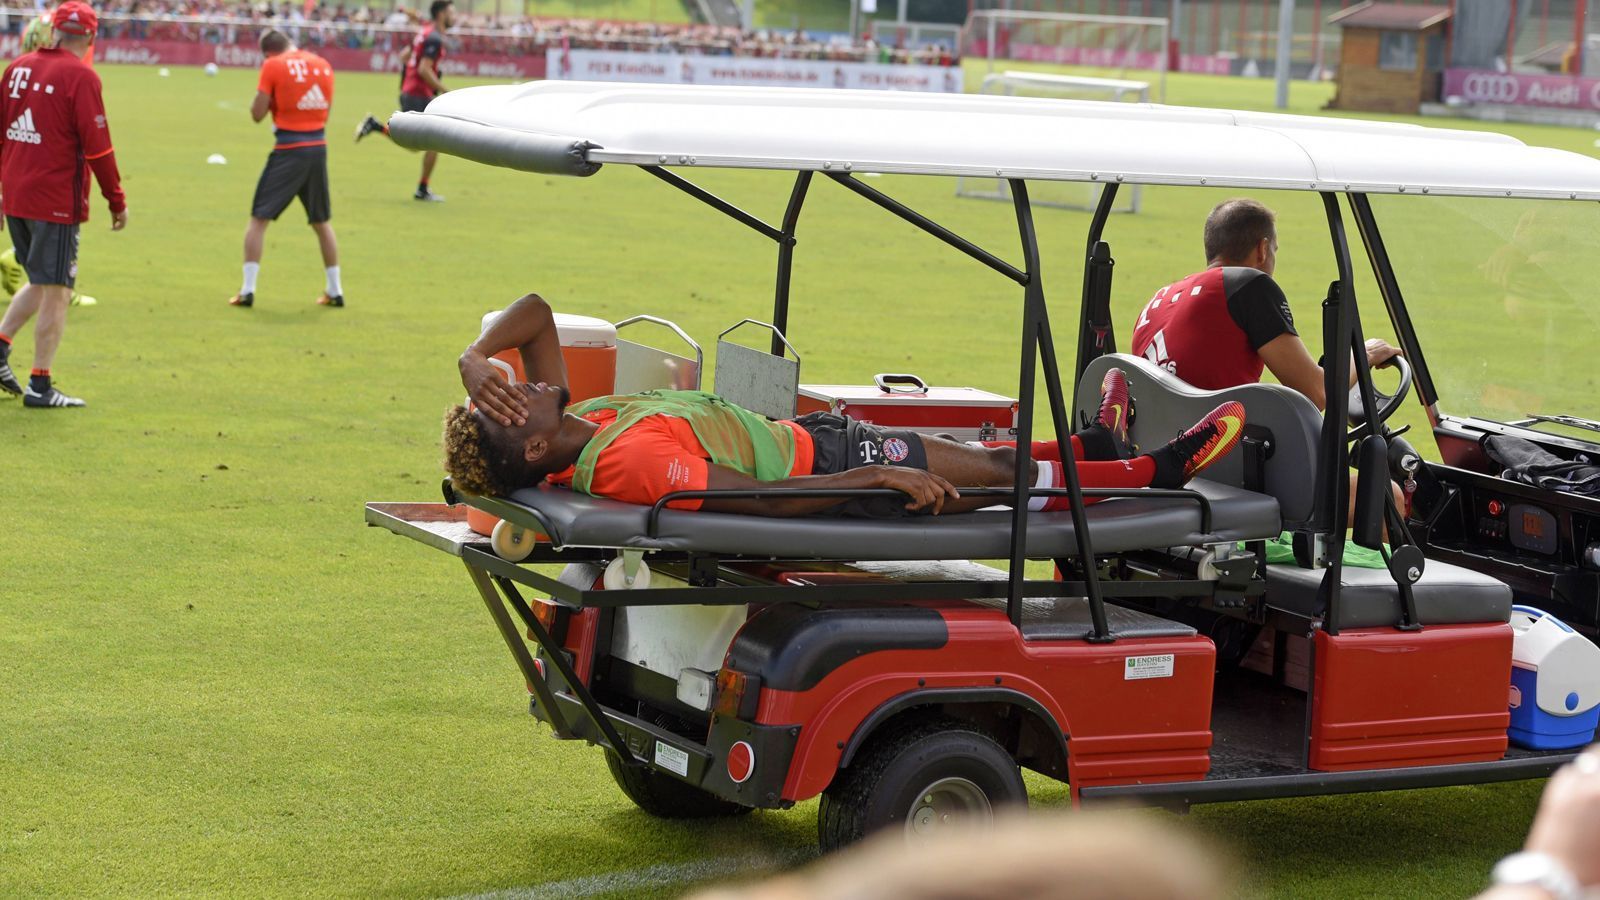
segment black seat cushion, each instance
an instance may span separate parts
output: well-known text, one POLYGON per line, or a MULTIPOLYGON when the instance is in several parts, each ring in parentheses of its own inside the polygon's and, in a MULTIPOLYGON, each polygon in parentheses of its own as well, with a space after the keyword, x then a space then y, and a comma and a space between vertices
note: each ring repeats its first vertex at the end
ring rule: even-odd
MULTIPOLYGON (((1508 586, 1486 575, 1438 561, 1428 561, 1422 579, 1412 587, 1419 621, 1424 625, 1495 622, 1509 622, 1513 596, 1508 586)), ((1400 620, 1399 590, 1388 570, 1344 566, 1335 627, 1358 628, 1396 625, 1400 620)), ((1319 589, 1326 570, 1301 568, 1293 565, 1268 565, 1266 602, 1273 607, 1313 618, 1324 618, 1326 614, 1319 601, 1319 589)))
MULTIPOLYGON (((827 517, 783 518, 668 510, 662 512, 656 537, 647 537, 649 507, 622 503, 546 485, 513 493, 510 503, 523 509, 506 514, 515 524, 540 530, 559 547, 633 548, 792 558, 907 560, 1003 558, 1009 555, 1012 514, 1009 509, 887 520, 827 517)), ((1200 507, 1194 500, 1149 497, 1119 498, 1092 504, 1086 511, 1096 554, 1261 539, 1280 533, 1277 501, 1269 496, 1198 479, 1189 485, 1210 500, 1212 514, 1211 531, 1202 533, 1200 507)), ((1026 553, 1033 559, 1077 556, 1071 512, 1030 513, 1026 553)))

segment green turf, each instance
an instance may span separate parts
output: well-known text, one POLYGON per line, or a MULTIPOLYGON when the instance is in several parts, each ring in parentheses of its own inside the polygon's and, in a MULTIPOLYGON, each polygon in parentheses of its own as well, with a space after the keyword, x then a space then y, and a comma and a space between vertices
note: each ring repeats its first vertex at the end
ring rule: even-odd
MULTIPOLYGON (((62 386, 89 399, 88 410, 40 414, 0 401, 0 442, 10 473, 0 484, 7 539, 0 553, 0 895, 447 895, 529 885, 646 866, 753 853, 788 859, 814 842, 813 805, 710 826, 654 822, 620 797, 595 750, 554 741, 526 716, 524 688, 457 563, 360 522, 363 501, 436 499, 439 414, 462 394, 453 362, 485 311, 535 289, 561 309, 613 318, 646 311, 671 317, 707 343, 727 323, 769 311, 773 246, 638 172, 615 166, 588 180, 558 180, 443 160, 433 185, 449 202, 427 207, 409 200, 418 159, 375 138, 352 147, 343 129, 393 104, 392 76, 341 75, 331 162, 348 309, 314 307, 322 280, 311 235, 292 211, 272 229, 254 311, 224 306, 238 285, 239 235, 270 134, 247 123, 252 73, 104 67, 107 100, 132 212, 128 231, 110 235, 99 203, 83 238, 81 286, 103 303, 74 311, 56 368, 62 386)), ((931 381, 1013 391, 1020 294, 1010 283, 822 181, 801 220, 793 331, 809 381, 858 381, 884 370, 913 370, 931 381)), ((1538 783, 1200 808, 1184 824, 1231 843, 1249 866, 1247 886, 1264 896, 1467 895, 1526 829, 1538 783)), ((1144 214, 1113 221, 1119 326, 1156 287, 1199 266, 1198 222, 1220 193, 1149 189, 1144 214)), ((1329 279, 1328 242, 1316 198, 1283 195, 1281 277, 1305 322, 1329 279)), ((883 177, 875 183, 1013 258, 1013 216, 1007 205, 957 199, 946 181, 883 177)), ((1038 218, 1061 347, 1070 346, 1085 214, 1049 209, 1038 218)), ((1270 82, 1173 77, 1172 101, 1266 108, 1270 82)), ((701 180, 771 219, 780 215, 788 179, 764 174, 700 172, 701 180)), ((1589 151, 1587 132, 1521 127, 1526 140, 1589 151)), ((1327 97, 1326 87, 1296 86, 1295 108, 1312 113, 1327 97)), ((1061 807, 1062 788, 1033 779, 1037 804, 1061 807)), ((22 333, 16 358, 26 370, 32 336, 22 333)))

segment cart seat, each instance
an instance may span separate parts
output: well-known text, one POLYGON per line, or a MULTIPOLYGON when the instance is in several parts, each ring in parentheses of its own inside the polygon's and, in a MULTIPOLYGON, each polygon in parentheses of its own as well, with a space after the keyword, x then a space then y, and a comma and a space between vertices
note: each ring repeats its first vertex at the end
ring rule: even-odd
MULTIPOLYGON (((1422 579, 1412 587, 1418 618, 1422 625, 1503 622, 1509 621, 1512 603, 1512 591, 1504 583, 1477 572, 1438 561, 1428 561, 1422 579)), ((1337 621, 1330 624, 1342 629, 1389 626, 1399 623, 1401 610, 1398 588, 1388 570, 1343 566, 1337 621)), ((1325 619, 1326 611, 1318 592, 1326 570, 1301 568, 1295 565, 1272 565, 1267 567, 1265 600, 1268 606, 1312 618, 1325 619)))
MULTIPOLYGON (((1065 598, 1024 598, 1021 630, 1026 640, 1083 640, 1093 632, 1089 603, 1086 597, 1065 598)), ((1003 570, 963 560, 949 560, 936 562, 859 562, 856 568, 908 582, 927 581, 1006 581, 1009 575, 1003 570)), ((1192 626, 1107 602, 1105 606, 1108 625, 1112 634, 1120 638, 1187 637, 1197 633, 1192 626)), ((968 599, 971 604, 1004 612, 1007 608, 1007 600, 994 598, 968 599)))
MULTIPOLYGON (((632 548, 758 557, 899 560, 1003 558, 1009 556, 1012 510, 1000 508, 957 514, 880 520, 830 517, 778 518, 696 511, 663 510, 655 537, 649 537, 650 508, 593 497, 561 487, 543 485, 513 493, 508 509, 492 509, 515 524, 547 534, 555 547, 632 548)), ((1198 479, 1189 485, 1209 499, 1212 518, 1210 532, 1202 532, 1200 505, 1183 498, 1117 498, 1090 505, 1086 511, 1096 554, 1261 539, 1281 533, 1277 502, 1269 496, 1198 479)), ((1026 552, 1030 558, 1063 558, 1077 555, 1071 512, 1030 512, 1026 552)))

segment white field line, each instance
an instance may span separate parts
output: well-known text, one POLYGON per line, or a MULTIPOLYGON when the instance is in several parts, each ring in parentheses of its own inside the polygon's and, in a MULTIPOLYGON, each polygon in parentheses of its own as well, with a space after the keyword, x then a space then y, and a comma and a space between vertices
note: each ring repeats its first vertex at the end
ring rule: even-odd
POLYGON ((457 897, 451 900, 535 900, 589 897, 631 891, 658 890, 720 878, 729 878, 746 872, 787 867, 814 858, 813 850, 774 854, 755 854, 664 864, 586 876, 560 881, 457 897))

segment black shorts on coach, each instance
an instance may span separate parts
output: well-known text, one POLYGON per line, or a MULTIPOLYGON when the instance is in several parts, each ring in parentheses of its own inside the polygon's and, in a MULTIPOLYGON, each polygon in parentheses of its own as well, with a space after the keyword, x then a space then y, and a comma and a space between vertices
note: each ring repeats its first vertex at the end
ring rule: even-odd
MULTIPOLYGON (((835 474, 869 465, 882 465, 927 470, 927 457, 921 436, 911 431, 883 428, 828 412, 812 412, 794 420, 812 436, 814 448, 812 474, 835 474)), ((836 508, 837 514, 850 517, 883 518, 905 517, 919 514, 905 508, 905 499, 871 498, 846 501, 836 508)))
POLYGON ((10 232, 17 262, 24 267, 30 284, 75 286, 76 266, 79 242, 79 225, 36 220, 6 216, 6 226, 10 232))
POLYGON ((299 198, 306 212, 308 224, 319 224, 331 220, 331 205, 327 167, 327 149, 325 145, 272 151, 257 185, 250 215, 259 219, 276 220, 295 198, 299 198))
POLYGON ((418 95, 403 93, 399 97, 400 109, 404 112, 424 112, 432 98, 423 97, 418 95))

